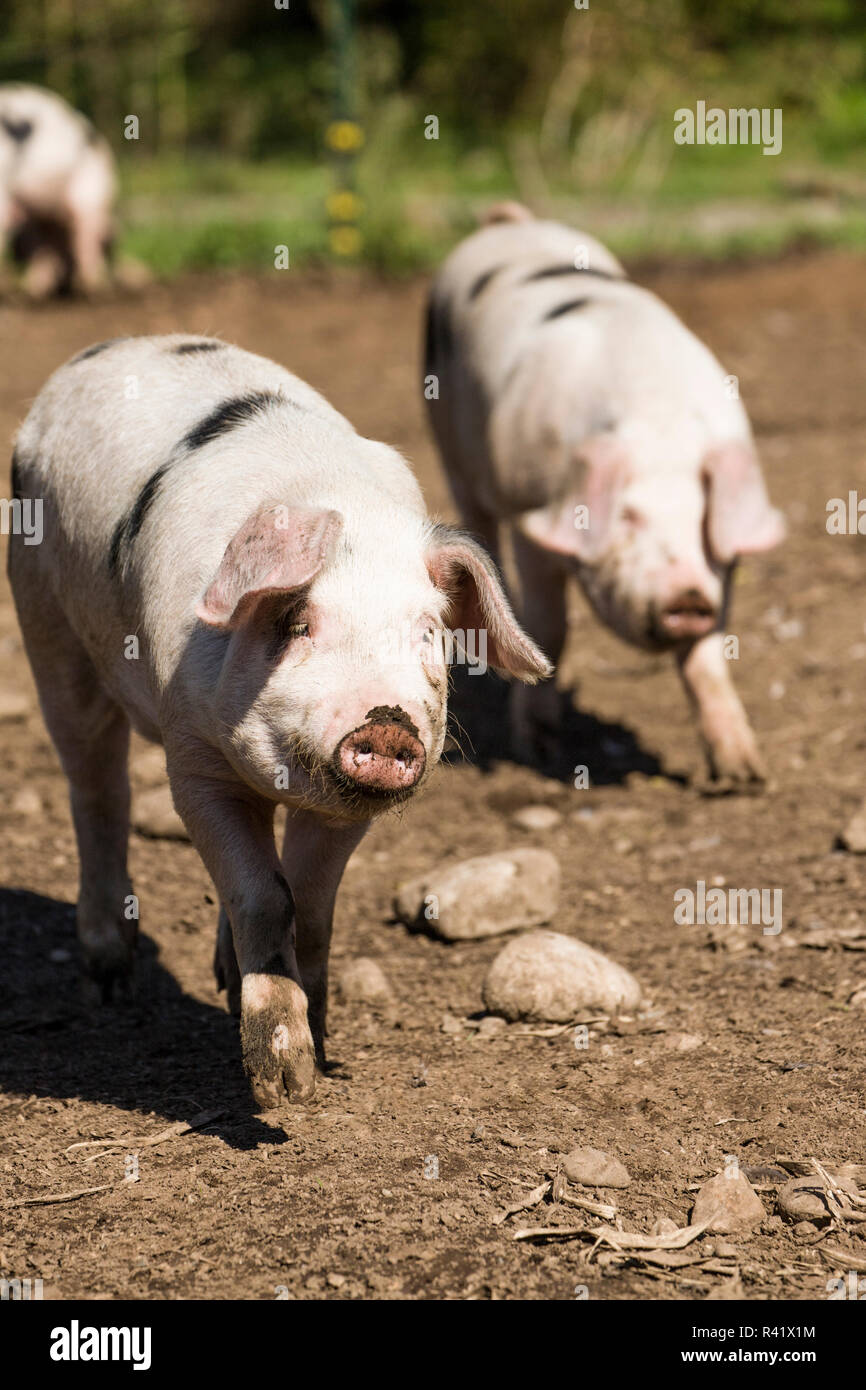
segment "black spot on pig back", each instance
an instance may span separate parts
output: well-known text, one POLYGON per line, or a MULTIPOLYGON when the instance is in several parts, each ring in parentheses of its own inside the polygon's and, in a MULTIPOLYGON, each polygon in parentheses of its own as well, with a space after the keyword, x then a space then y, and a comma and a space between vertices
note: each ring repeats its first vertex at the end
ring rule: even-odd
POLYGON ((487 287, 493 279, 504 268, 501 266, 495 266, 479 275, 470 288, 468 297, 470 301, 474 301, 487 287))
POLYGON ((94 344, 90 346, 71 359, 70 365, 74 365, 88 360, 96 356, 109 349, 116 344, 128 340, 121 337, 94 344))
POLYGON ((546 322, 554 320, 568 313, 582 308, 591 301, 586 298, 581 298, 568 301, 553 308, 544 315, 542 322, 546 322))
POLYGON ((283 397, 274 391, 259 391, 225 401, 217 407, 184 437, 182 444, 190 451, 197 449, 227 433, 262 412, 268 405, 284 401, 283 397))
POLYGON ((169 468, 169 464, 164 464, 151 475, 141 489, 132 507, 119 522, 113 534, 109 558, 109 568, 112 573, 116 573, 120 565, 124 551, 128 549, 139 533, 149 510, 157 494, 161 483, 169 468))
POLYGON ((28 119, 16 120, 7 116, 0 116, 0 124, 12 140, 18 144, 23 144, 32 134, 34 127, 34 123, 28 119))
POLYGON ((526 276, 523 282, 525 284, 568 275, 585 275, 610 280, 626 281, 626 276, 605 270, 579 267, 566 263, 543 268, 533 272, 526 276))
POLYGON ((172 349, 173 355, 187 355, 203 353, 219 350, 225 347, 225 344, 216 340, 207 340, 200 342, 191 342, 182 344, 172 349))

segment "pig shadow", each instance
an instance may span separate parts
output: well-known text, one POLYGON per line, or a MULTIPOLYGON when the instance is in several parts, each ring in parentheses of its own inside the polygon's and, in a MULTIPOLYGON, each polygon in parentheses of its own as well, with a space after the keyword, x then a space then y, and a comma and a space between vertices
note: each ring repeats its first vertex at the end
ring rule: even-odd
MULTIPOLYGON (((202 1127, 234 1149, 251 1150, 261 1143, 285 1143, 289 1136, 277 1121, 269 1125, 257 1117, 242 1066, 237 1023, 227 1012, 187 995, 160 962, 157 944, 145 934, 139 935, 135 993, 130 1002, 91 1007, 84 1002, 80 984, 74 905, 26 891, 0 888, 0 950, 5 978, 0 1003, 0 1087, 20 1095, 81 1100, 164 1117, 167 1121, 194 1121, 204 1112, 214 1116, 213 1122, 202 1127)), ((130 1126, 135 1133, 152 1129, 154 1122, 137 1116, 130 1126)))
POLYGON ((472 675, 466 667, 453 667, 450 692, 448 730, 454 745, 446 755, 447 762, 468 762, 486 771, 503 760, 533 768, 551 779, 573 785, 576 767, 586 766, 592 785, 622 785, 631 773, 662 777, 681 786, 687 783, 685 776, 667 772, 657 757, 642 746, 633 731, 620 723, 605 721, 576 707, 572 691, 560 693, 560 715, 555 735, 545 741, 544 751, 531 758, 517 757, 511 749, 508 709, 511 684, 491 673, 472 675))

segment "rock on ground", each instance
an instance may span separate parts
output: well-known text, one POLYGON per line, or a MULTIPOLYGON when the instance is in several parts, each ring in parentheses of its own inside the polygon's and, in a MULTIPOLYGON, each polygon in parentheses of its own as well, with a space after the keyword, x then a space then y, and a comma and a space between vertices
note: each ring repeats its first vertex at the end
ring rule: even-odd
POLYGON ((590 1147, 580 1147, 571 1151, 563 1161, 563 1170, 570 1181, 590 1187, 603 1187, 619 1189, 627 1187, 631 1181, 630 1175, 624 1166, 617 1158, 590 1147))
POLYGON ((337 989, 342 998, 348 1002, 357 1002, 373 1004, 390 1002, 393 996, 389 982, 378 962, 369 957, 359 957, 345 962, 340 966, 337 976, 337 989))
POLYGON ((848 850, 854 853, 862 854, 866 853, 866 802, 851 819, 840 837, 843 846, 848 850))
POLYGON ((486 1009, 511 1021, 522 1019, 530 1021, 568 1022, 592 1011, 610 1013, 627 1012, 638 1006, 641 990, 637 980, 625 969, 577 939, 550 931, 535 931, 524 934, 504 947, 491 964, 482 986, 482 994, 486 1009))
POLYGON ((703 1185, 699 1191, 693 1208, 691 1220, 696 1225, 709 1220, 708 1231, 718 1234, 744 1234, 753 1230, 765 1220, 767 1214, 763 1204, 752 1186, 741 1172, 733 1176, 726 1173, 720 1173, 703 1185))
POLYGON ((483 938, 541 924, 550 920, 555 914, 558 902, 560 875, 558 860, 549 851, 532 848, 523 848, 507 852, 481 856, 451 865, 446 864, 400 886, 395 899, 395 914, 409 926, 427 925, 436 934, 446 940, 466 940, 483 938))

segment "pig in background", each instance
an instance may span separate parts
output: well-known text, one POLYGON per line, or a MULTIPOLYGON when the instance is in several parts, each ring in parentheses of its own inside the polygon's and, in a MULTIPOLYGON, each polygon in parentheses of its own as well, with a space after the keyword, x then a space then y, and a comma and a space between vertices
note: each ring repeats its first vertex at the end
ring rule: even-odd
MULTIPOLYGON (((522 600, 521 622, 550 658, 558 664, 566 637, 566 584, 576 576, 597 615, 625 640, 650 651, 671 651, 697 716, 712 775, 736 785, 764 779, 762 760, 723 652, 733 570, 740 557, 774 547, 785 535, 781 516, 769 503, 745 411, 728 390, 724 371, 709 351, 653 294, 629 281, 614 256, 592 238, 555 222, 538 220, 518 203, 492 208, 487 224, 457 247, 434 280, 429 303, 425 373, 438 378, 438 398, 428 399, 431 423, 463 523, 499 558, 500 524, 509 525, 522 600)), ((517 754, 530 758, 555 740, 562 705, 553 683, 535 690, 512 692, 513 738, 517 754)))
POLYGON ((0 89, 0 259, 5 252, 24 267, 24 288, 34 299, 74 288, 90 294, 108 282, 108 258, 113 235, 112 211, 116 194, 116 177, 113 157, 106 141, 96 131, 89 121, 54 93, 24 84, 1 84, 0 89))
POLYGON ((489 664, 528 681, 550 674, 550 665, 516 625, 491 563, 474 541, 427 519, 419 486, 398 452, 361 437, 319 394, 276 364, 213 339, 174 336, 117 340, 88 348, 50 377, 19 433, 12 467, 15 496, 43 499, 44 537, 38 546, 12 535, 9 564, 13 594, 45 719, 68 779, 80 860, 77 930, 91 986, 104 995, 131 970, 137 925, 126 910, 133 894, 127 870, 129 727, 163 746, 174 803, 217 888, 221 905, 215 968, 240 1021, 244 1063, 261 1106, 310 1097, 323 1051, 329 946, 335 897, 345 865, 373 819, 419 789, 439 759, 445 734, 447 679, 442 628, 486 628, 489 664), (289 808, 281 855, 274 842, 276 805, 289 808))

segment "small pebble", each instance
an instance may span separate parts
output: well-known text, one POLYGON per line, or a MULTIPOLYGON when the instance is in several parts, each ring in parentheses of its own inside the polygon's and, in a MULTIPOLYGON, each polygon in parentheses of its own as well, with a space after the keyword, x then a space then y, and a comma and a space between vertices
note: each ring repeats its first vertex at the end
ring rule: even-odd
POLYGON ((520 828, 529 831, 542 832, 551 830, 561 823, 562 819, 561 813, 552 807, 544 805, 530 805, 517 810, 512 818, 514 824, 520 828))

